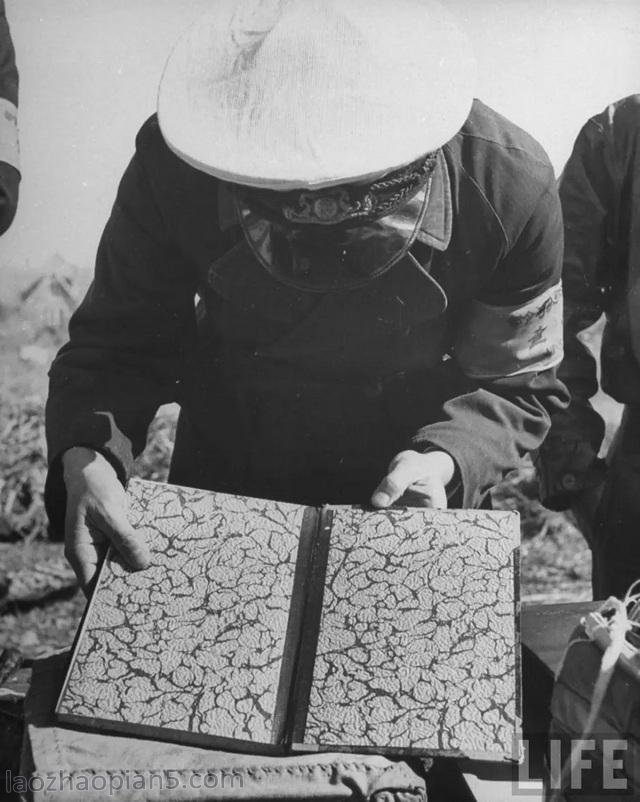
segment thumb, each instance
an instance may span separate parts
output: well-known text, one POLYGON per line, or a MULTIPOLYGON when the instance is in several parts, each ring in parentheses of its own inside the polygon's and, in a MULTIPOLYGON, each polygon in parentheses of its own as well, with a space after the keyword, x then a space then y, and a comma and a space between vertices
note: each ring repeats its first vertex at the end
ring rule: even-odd
POLYGON ((419 461, 412 459, 410 455, 401 454, 392 462, 389 470, 372 495, 371 502, 374 507, 384 508, 390 506, 403 496, 406 490, 421 477, 421 467, 419 461))

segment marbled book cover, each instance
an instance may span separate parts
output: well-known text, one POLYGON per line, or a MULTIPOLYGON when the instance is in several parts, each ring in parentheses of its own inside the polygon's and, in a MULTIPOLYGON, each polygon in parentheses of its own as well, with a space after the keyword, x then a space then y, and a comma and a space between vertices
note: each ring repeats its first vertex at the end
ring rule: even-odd
POLYGON ((297 718, 293 741, 302 748, 404 751, 457 755, 490 760, 518 760, 517 739, 520 735, 519 650, 517 586, 519 515, 509 512, 401 509, 382 512, 333 507, 330 525, 324 526, 325 576, 317 585, 316 621, 306 620, 305 668, 299 677, 297 718))
POLYGON ((432 753, 497 760, 512 759, 519 730, 519 695, 516 575, 519 528, 517 513, 412 509, 376 511, 352 507, 315 508, 134 480, 130 486, 130 521, 148 537, 153 563, 142 572, 130 572, 112 550, 107 557, 81 625, 56 713, 65 722, 182 742, 246 750, 283 752, 292 746, 299 749, 432 753))
POLYGON ((152 565, 141 573, 127 570, 112 551, 106 559, 81 628, 57 712, 61 720, 203 744, 208 741, 277 744, 282 740, 288 687, 282 687, 285 646, 304 507, 135 480, 130 483, 130 520, 134 527, 145 532, 152 551, 152 565))

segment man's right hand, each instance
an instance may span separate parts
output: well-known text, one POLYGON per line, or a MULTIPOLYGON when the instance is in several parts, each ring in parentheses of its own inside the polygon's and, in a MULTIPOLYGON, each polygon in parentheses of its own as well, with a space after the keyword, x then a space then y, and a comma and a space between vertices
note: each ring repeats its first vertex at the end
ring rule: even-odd
POLYGON ((95 579, 97 570, 109 544, 113 545, 133 570, 138 570, 146 568, 150 561, 150 554, 141 534, 134 531, 127 519, 127 500, 125 491, 113 467, 100 453, 86 447, 73 447, 62 455, 63 470, 67 496, 65 523, 65 554, 86 593, 95 579))

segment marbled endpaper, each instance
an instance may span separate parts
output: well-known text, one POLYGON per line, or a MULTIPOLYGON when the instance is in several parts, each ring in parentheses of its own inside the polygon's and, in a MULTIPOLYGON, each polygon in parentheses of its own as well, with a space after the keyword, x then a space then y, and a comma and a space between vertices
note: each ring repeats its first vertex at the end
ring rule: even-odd
POLYGON ((107 558, 85 620, 57 712, 69 720, 118 725, 129 731, 139 728, 199 734, 218 738, 272 743, 275 707, 294 577, 299 536, 304 507, 220 494, 137 480, 130 484, 130 523, 146 533, 152 553, 152 565, 136 574, 127 570, 113 553, 107 558))
POLYGON ((306 746, 417 750, 499 759, 514 757, 514 740, 519 731, 517 653, 519 648, 514 593, 514 551, 519 541, 518 515, 505 512, 406 510, 367 512, 335 507, 316 652, 303 740, 306 746))

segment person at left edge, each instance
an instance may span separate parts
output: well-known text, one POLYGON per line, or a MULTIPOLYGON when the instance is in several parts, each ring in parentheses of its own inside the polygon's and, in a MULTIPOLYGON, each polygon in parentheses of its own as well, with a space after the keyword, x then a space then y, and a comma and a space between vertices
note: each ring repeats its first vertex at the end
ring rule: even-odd
POLYGON ((6 15, 4 0, 0 0, 0 235, 7 231, 13 220, 17 209, 20 178, 19 162, 17 116, 18 96, 18 76, 14 48, 6 15))
POLYGON ((108 539, 137 567, 144 565, 147 554, 127 523, 123 488, 158 404, 176 400, 182 407, 169 480, 177 484, 305 503, 402 503, 473 508, 484 504, 492 486, 545 438, 551 411, 568 400, 554 370, 561 358, 561 216, 553 170, 542 148, 527 134, 472 96, 467 47, 440 6, 420 0, 405 0, 390 7, 353 0, 329 3, 222 1, 178 43, 162 77, 158 113, 143 125, 99 248, 94 282, 70 325, 70 339, 52 365, 47 425, 50 466, 45 497, 54 530, 66 533, 67 553, 84 585, 89 583, 108 539))

